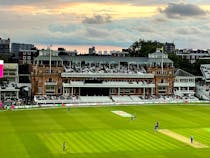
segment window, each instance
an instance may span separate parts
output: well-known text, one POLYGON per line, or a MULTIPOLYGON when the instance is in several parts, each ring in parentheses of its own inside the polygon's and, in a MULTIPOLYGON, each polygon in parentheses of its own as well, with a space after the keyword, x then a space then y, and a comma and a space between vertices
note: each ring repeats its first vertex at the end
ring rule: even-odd
POLYGON ((38 93, 42 93, 42 87, 38 87, 38 93))
POLYGON ((46 90, 53 90, 54 92, 54 86, 46 86, 46 90))
POLYGON ((189 90, 194 90, 194 87, 189 87, 189 90))
POLYGON ((31 56, 28 56, 27 59, 31 59, 31 56))
POLYGON ((158 90, 164 90, 165 92, 166 88, 167 87, 158 87, 158 90))
POLYGON ((58 91, 58 93, 61 93, 61 88, 59 88, 58 91))
POLYGON ((25 60, 23 60, 23 64, 26 64, 28 62, 25 60))
POLYGON ((181 90, 185 90, 183 91, 187 90, 187 87, 181 87, 181 90))
POLYGON ((41 83, 42 83, 42 79, 39 79, 38 82, 41 83))
POLYGON ((46 93, 54 93, 55 89, 55 88, 56 87, 47 85, 46 88, 46 93))
POLYGON ((23 59, 26 59, 26 56, 23 56, 23 59))
POLYGON ((111 94, 113 94, 117 92, 116 89, 111 89, 111 94))
POLYGON ((134 93, 134 89, 130 89, 130 93, 134 93))
POLYGON ((31 52, 26 53, 29 55, 31 55, 31 52))

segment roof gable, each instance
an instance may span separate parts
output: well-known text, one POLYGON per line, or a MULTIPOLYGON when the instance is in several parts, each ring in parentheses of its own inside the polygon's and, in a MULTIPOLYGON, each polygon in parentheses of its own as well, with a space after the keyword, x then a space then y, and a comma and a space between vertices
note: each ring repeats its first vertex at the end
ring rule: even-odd
POLYGON ((181 69, 179 69, 175 72, 175 76, 189 77, 193 77, 195 76, 181 69))

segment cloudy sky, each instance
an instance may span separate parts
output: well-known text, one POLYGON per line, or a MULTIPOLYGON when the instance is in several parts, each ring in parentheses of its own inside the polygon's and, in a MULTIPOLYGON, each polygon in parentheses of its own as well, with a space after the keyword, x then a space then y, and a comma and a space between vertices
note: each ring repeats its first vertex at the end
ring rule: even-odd
POLYGON ((210 48, 210 0, 175 0, 177 1, 162 0, 79 0, 0 0, 0 37, 5 38, 10 37, 12 42, 20 42, 31 43, 39 45, 65 45, 72 46, 76 49, 79 47, 83 48, 87 46, 95 45, 104 49, 107 47, 111 47, 112 49, 125 48, 129 46, 135 41, 139 39, 156 40, 163 42, 174 42, 178 48, 210 48))

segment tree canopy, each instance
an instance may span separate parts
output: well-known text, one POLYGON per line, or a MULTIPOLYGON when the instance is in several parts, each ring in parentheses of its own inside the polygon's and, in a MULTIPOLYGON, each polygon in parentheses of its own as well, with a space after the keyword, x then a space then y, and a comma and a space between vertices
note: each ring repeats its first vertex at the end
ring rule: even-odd
MULTIPOLYGON (((140 39, 140 40, 133 43, 128 49, 129 54, 130 56, 143 57, 147 57, 149 53, 154 53, 158 47, 159 48, 164 47, 164 43, 160 43, 162 42, 148 40, 148 41, 140 39)), ((202 64, 210 64, 210 60, 195 60, 197 61, 193 64, 190 63, 189 60, 180 58, 180 57, 173 53, 169 53, 168 55, 169 59, 171 59, 174 63, 175 68, 183 69, 184 70, 196 76, 201 75, 200 66, 202 64)))
POLYGON ((140 40, 133 43, 128 49, 130 56, 146 57, 149 55, 147 54, 154 53, 158 47, 159 48, 160 48, 164 46, 164 44, 157 41, 153 41, 149 40, 147 41, 140 39, 140 40))

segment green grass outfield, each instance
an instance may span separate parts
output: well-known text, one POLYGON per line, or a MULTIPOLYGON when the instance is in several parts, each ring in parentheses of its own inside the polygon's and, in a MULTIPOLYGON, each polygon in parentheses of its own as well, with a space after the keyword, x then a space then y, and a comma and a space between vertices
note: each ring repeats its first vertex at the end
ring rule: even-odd
POLYGON ((197 149, 190 146, 177 140, 160 133, 154 131, 155 121, 159 121, 161 129, 167 129, 187 137, 194 136, 195 140, 210 147, 210 106, 206 105, 164 105, 156 104, 158 105, 136 106, 119 106, 99 107, 71 108, 69 112, 66 108, 37 110, 0 111, 0 157, 3 158, 60 158, 64 157, 75 158, 136 158, 197 158, 206 158, 210 157, 210 148, 197 149), (111 112, 113 110, 121 110, 132 114, 136 113, 137 119, 132 121, 130 118, 124 118, 111 112), (66 152, 62 148, 64 140, 66 143, 66 152))

